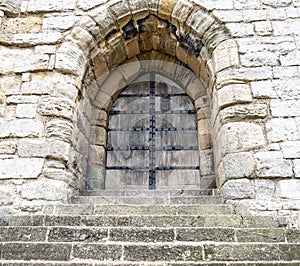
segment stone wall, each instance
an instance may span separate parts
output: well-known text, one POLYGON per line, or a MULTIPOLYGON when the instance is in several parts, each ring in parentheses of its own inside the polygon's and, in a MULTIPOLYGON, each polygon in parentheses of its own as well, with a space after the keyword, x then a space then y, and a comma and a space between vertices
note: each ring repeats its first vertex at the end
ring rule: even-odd
POLYGON ((65 202, 82 188, 87 178, 102 179, 105 174, 105 155, 107 112, 120 91, 136 77, 136 73, 147 70, 155 70, 171 78, 178 77, 175 66, 184 63, 196 77, 180 77, 197 110, 200 163, 205 168, 212 157, 201 163, 201 155, 213 151, 214 169, 209 170, 207 176, 214 176, 217 186, 227 200, 236 204, 241 211, 265 211, 286 214, 300 210, 300 88, 300 33, 300 2, 296 0, 228 0, 224 1, 158 0, 117 0, 105 1, 67 0, 59 1, 37 0, 19 1, 1 0, 0 5, 1 26, 0 43, 0 201, 1 207, 35 211, 46 202, 65 202), (175 68, 166 67, 166 62, 174 64, 175 68))

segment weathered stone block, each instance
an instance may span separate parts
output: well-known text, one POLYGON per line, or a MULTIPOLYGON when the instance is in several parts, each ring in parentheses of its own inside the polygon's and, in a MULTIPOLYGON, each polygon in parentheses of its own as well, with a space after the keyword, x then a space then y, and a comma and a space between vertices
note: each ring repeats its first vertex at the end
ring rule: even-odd
POLYGON ((102 165, 97 164, 93 164, 89 162, 86 175, 87 176, 87 180, 86 184, 89 189, 94 190, 100 189, 104 189, 106 184, 105 183, 105 167, 102 165))
POLYGON ((59 11, 64 11, 71 10, 75 8, 76 0, 66 0, 58 2, 50 2, 47 0, 30 0, 28 3, 27 11, 30 12, 38 13, 40 12, 59 11))
POLYGON ((116 261, 121 259, 122 253, 122 247, 121 245, 101 244, 74 244, 73 247, 73 257, 77 259, 83 259, 104 260, 106 261, 111 260, 116 261))
POLYGON ((47 228, 35 227, 0 227, 0 242, 27 241, 25 242, 37 241, 44 242, 46 238, 47 228))
POLYGON ((201 10, 197 10, 197 12, 191 14, 188 19, 186 23, 188 25, 193 29, 196 35, 199 39, 201 39, 206 31, 213 25, 214 21, 212 17, 205 13, 201 10))
POLYGON ((232 40, 228 40, 223 42, 214 50, 213 55, 213 60, 216 72, 220 71, 229 67, 233 67, 238 65, 239 63, 238 50, 237 44, 232 40))
POLYGON ((37 109, 37 105, 33 104, 18 104, 16 110, 16 118, 34 118, 36 117, 37 109))
POLYGON ((42 21, 43 21, 41 17, 29 17, 25 18, 10 18, 3 21, 2 28, 2 33, 9 33, 13 34, 24 33, 38 33, 41 31, 42 25, 42 21))
POLYGON ((29 119, 17 119, 13 120, 1 120, 0 123, 0 138, 13 137, 38 137, 42 135, 43 131, 43 123, 40 121, 33 120, 29 119))
POLYGON ((240 153, 228 154, 224 157, 223 162, 224 171, 226 179, 237 178, 251 177, 254 173, 254 158, 251 152, 244 152, 240 153))
POLYGON ((236 122, 234 123, 229 123, 223 126, 220 131, 220 140, 221 150, 222 154, 231 153, 239 151, 246 151, 261 147, 263 147, 265 143, 264 135, 263 134, 262 127, 258 125, 250 123, 242 122, 236 122))
POLYGON ((295 100, 284 101, 282 100, 271 100, 271 112, 274 117, 277 117, 300 116, 300 106, 299 101, 295 100))
POLYGON ((290 243, 299 243, 300 235, 300 230, 294 229, 289 229, 291 230, 287 230, 286 233, 287 241, 290 243))
POLYGON ((257 176, 262 177, 293 177, 292 164, 289 160, 284 160, 282 153, 277 151, 270 151, 268 152, 259 152, 255 154, 256 164, 256 172, 257 176))
POLYGON ((229 242, 234 241, 235 235, 234 229, 230 228, 199 228, 195 229, 189 228, 190 229, 177 228, 176 231, 176 241, 187 241, 200 242, 204 241, 225 242, 229 242))
POLYGON ((95 7, 103 4, 107 2, 107 0, 92 0, 94 1, 86 0, 80 0, 77 2, 77 6, 81 9, 82 9, 86 11, 95 7))
POLYGON ((48 237, 48 241, 51 242, 88 242, 97 242, 104 241, 108 236, 108 231, 107 229, 97 228, 79 228, 57 227, 52 227, 49 232, 48 237))
POLYGON ((24 82, 22 85, 21 90, 21 94, 27 94, 31 95, 32 94, 36 95, 53 94, 54 91, 53 86, 53 82, 51 81, 45 80, 43 81, 38 81, 24 82))
POLYGON ((71 15, 67 16, 53 16, 45 17, 43 20, 43 30, 47 30, 54 31, 58 30, 58 31, 62 30, 66 30, 70 28, 78 21, 78 17, 71 15))
POLYGON ((177 245, 172 244, 168 245, 138 245, 140 246, 132 245, 124 245, 124 259, 131 261, 202 261, 203 259, 202 253, 203 249, 201 245, 177 245))
POLYGON ((4 13, 4 14, 10 17, 14 17, 18 16, 19 12, 20 12, 21 0, 4 0, 0 1, 0 10, 5 12, 4 13))
POLYGON ((265 104, 245 104, 241 105, 236 105, 228 107, 227 107, 220 112, 220 121, 224 124, 230 122, 239 122, 247 120, 264 119, 267 115, 267 105, 265 104))
POLYGON ((55 44, 61 40, 62 36, 62 34, 58 32, 47 32, 43 33, 38 33, 34 34, 30 33, 26 33, 20 34, 22 33, 12 35, 10 34, 4 34, 0 35, 0 41, 7 44, 12 45, 16 45, 31 46, 49 44, 55 44))
POLYGON ((107 8, 108 7, 102 6, 98 6, 100 7, 95 8, 89 12, 89 14, 95 21, 98 25, 103 36, 106 36, 115 29, 117 28, 117 25, 115 25, 115 22, 111 14, 107 8))
POLYGON ((96 46, 92 35, 86 30, 80 27, 75 27, 71 32, 71 34, 66 37, 66 40, 69 41, 74 44, 75 44, 82 49, 81 50, 85 53, 88 54, 90 50, 96 46))
POLYGON ((271 22, 267 21, 259 21, 254 23, 254 30, 256 33, 257 34, 261 36, 267 36, 272 34, 273 30, 273 28, 271 22))
POLYGON ((20 140, 19 142, 18 149, 18 153, 20 157, 41 157, 59 159, 59 160, 68 161, 69 157, 70 149, 70 144, 59 140, 47 139, 45 140, 20 140))
POLYGON ((294 119, 292 118, 276 118, 267 122, 266 125, 267 136, 270 142, 275 142, 291 140, 298 140, 299 138, 299 133, 294 119))
POLYGON ((252 97, 250 89, 248 85, 246 84, 234 84, 236 85, 231 85, 225 86, 219 89, 217 93, 219 107, 222 108, 228 105, 231 105, 241 103, 248 103, 252 102, 252 97))
POLYGON ((175 0, 161 0, 159 4, 158 14, 161 18, 170 20, 171 16, 172 13, 177 1, 175 0))
POLYGON ((55 119, 50 121, 46 124, 46 131, 47 137, 60 140, 66 142, 71 142, 72 140, 72 133, 73 127, 72 123, 69 122, 64 120, 55 119))
POLYGON ((288 142, 283 142, 281 145, 282 150, 283 154, 283 157, 286 159, 299 159, 300 157, 300 141, 286 141, 288 142))
POLYGON ((247 199, 253 199, 255 196, 255 192, 250 180, 248 179, 239 179, 235 180, 228 180, 223 186, 221 192, 225 199, 228 200, 247 199))
POLYGON ((275 180, 265 179, 254 179, 253 181, 254 187, 256 194, 256 199, 259 200, 269 200, 273 198, 274 198, 275 190, 275 180))
POLYGON ((276 189, 276 196, 277 196, 284 199, 296 200, 300 200, 300 179, 292 179, 288 180, 282 180, 278 181, 276 189))
POLYGON ((33 54, 33 55, 28 58, 29 57, 24 57, 19 59, 15 65, 14 70, 14 72, 18 73, 32 71, 42 70, 46 70, 48 66, 49 60, 49 55, 45 54, 33 54))
POLYGON ((45 116, 58 117, 62 117, 66 118, 70 120, 73 120, 74 114, 74 104, 71 100, 64 98, 48 97, 44 97, 46 98, 42 98, 39 104, 38 109, 38 113, 45 116))
POLYGON ((133 242, 173 242, 175 237, 174 234, 174 229, 161 229, 157 228, 153 229, 139 229, 141 228, 135 229, 131 228, 127 229, 123 228, 122 229, 118 228, 114 228, 110 230, 110 240, 112 241, 133 242))
POLYGON ((275 242, 285 242, 285 233, 283 229, 240 229, 236 231, 237 242, 266 242, 270 243, 275 242))
POLYGON ((0 154, 13 154, 15 153, 17 148, 17 144, 16 141, 12 140, 1 140, 0 143, 0 154))
POLYGON ((300 176, 300 159, 296 159, 295 161, 294 159, 294 169, 295 177, 299 178, 300 176))
POLYGON ((44 159, 38 158, 20 158, 18 159, 6 159, 0 160, 0 179, 14 179, 12 178, 21 179, 29 179, 36 178, 41 174, 44 162, 44 159))
POLYGON ((205 260, 220 261, 267 261, 265 260, 274 261, 279 260, 280 256, 278 250, 278 245, 262 244, 248 244, 232 245, 221 244, 219 245, 204 245, 205 260))
POLYGON ((25 184, 21 186, 21 194, 22 198, 32 200, 40 200, 61 201, 59 200, 66 201, 67 199, 68 191, 68 187, 66 183, 62 181, 58 180, 53 180, 44 178, 37 181, 35 181, 25 184))
POLYGON ((23 260, 28 261, 33 260, 37 260, 56 261, 54 260, 66 261, 70 259, 71 250, 72 246, 64 244, 34 243, 29 244, 27 243, 4 243, 2 250, 2 258, 6 260, 23 260))
POLYGON ((56 58, 55 68, 63 72, 74 74, 78 76, 80 76, 83 74, 85 65, 86 63, 86 59, 83 53, 83 51, 73 44, 72 44, 68 42, 64 42, 59 49, 57 53, 56 58))

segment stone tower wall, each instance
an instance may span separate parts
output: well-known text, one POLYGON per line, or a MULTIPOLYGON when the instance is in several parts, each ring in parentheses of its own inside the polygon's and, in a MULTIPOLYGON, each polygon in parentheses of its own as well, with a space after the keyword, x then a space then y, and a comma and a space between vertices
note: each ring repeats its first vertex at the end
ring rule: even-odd
POLYGON ((215 176, 217 185, 227 201, 233 202, 242 211, 257 211, 289 214, 300 210, 300 21, 300 2, 296 0, 230 0, 222 1, 160 0, 96 1, 78 0, 49 1, 45 0, 1 0, 0 5, 1 27, 0 48, 0 208, 35 211, 46 202, 65 202, 82 188, 87 176, 104 175, 107 112, 120 91, 134 79, 136 73, 144 69, 152 69, 174 78, 178 77, 176 70, 170 72, 164 65, 140 63, 146 60, 167 62, 177 65, 181 62, 188 66, 197 77, 180 78, 197 109, 199 147, 200 157, 212 149, 214 158, 205 157, 202 168, 208 168, 206 176, 215 176))

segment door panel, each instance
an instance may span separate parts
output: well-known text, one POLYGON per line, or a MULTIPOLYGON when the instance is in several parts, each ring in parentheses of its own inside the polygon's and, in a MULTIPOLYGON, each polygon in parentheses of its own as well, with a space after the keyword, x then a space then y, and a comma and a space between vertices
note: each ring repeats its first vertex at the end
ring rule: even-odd
POLYGON ((146 77, 141 77, 141 81, 130 85, 121 93, 110 111, 108 133, 106 179, 106 188, 113 189, 147 188, 154 189, 162 189, 199 188, 200 181, 199 166, 199 155, 197 139, 197 132, 196 113, 193 104, 185 93, 185 91, 173 82, 158 74, 151 73, 146 77))

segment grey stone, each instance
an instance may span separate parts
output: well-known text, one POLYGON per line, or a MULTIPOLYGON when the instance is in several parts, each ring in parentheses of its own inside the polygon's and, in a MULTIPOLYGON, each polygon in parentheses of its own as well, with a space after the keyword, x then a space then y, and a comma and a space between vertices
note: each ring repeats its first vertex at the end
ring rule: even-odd
POLYGON ((220 112, 220 118, 222 123, 235 122, 239 122, 247 120, 260 119, 262 119, 266 117, 267 113, 267 105, 265 104, 251 104, 247 105, 246 104, 242 105, 236 105, 228 107, 227 107, 220 112))
POLYGON ((19 142, 18 149, 18 153, 20 157, 33 157, 52 158, 65 161, 68 161, 70 154, 70 144, 59 140, 47 139, 45 140, 20 140, 19 142))
POLYGON ((45 80, 43 81, 36 81, 24 82, 22 85, 21 90, 21 94, 36 95, 42 95, 53 94, 54 91, 53 86, 53 82, 51 81, 45 80))
POLYGON ((269 151, 271 152, 259 152, 255 154, 256 164, 257 169, 256 170, 257 176, 262 177, 289 177, 293 176, 292 165, 290 161, 284 160, 283 156, 281 152, 273 151, 269 151))
POLYGON ((281 144, 282 151, 283 153, 283 157, 286 159, 299 159, 300 157, 300 141, 287 141, 282 143, 281 144))
POLYGON ((66 261, 70 259, 71 250, 72 246, 66 244, 34 243, 29 244, 27 243, 4 243, 2 250, 2 259, 7 260, 24 260, 28 261, 33 260, 37 260, 56 261, 54 260, 66 261))
POLYGON ((234 229, 230 228, 196 228, 198 229, 190 228, 186 229, 182 228, 177 228, 176 231, 176 239, 177 241, 198 242, 206 241, 223 242, 229 242, 234 241, 235 235, 234 229))
POLYGON ((107 229, 99 228, 72 228, 64 227, 52 227, 49 232, 48 237, 48 241, 51 242, 101 242, 106 240, 108 236, 108 231, 107 229))
POLYGON ((272 261, 276 261, 280 259, 277 245, 263 244, 243 244, 237 245, 231 244, 229 245, 223 244, 218 245, 214 244, 206 245, 205 243, 204 247, 205 259, 215 261, 268 261, 266 260, 272 261))
POLYGON ((74 103, 70 100, 65 98, 51 97, 44 97, 46 98, 42 98, 39 104, 38 109, 38 113, 45 116, 58 117, 62 117, 66 118, 70 120, 73 120, 74 114, 74 103))
POLYGON ((57 139, 66 142, 71 142, 72 140, 72 134, 73 126, 71 122, 59 119, 52 119, 54 120, 50 120, 46 125, 46 131, 47 137, 54 139, 57 139))
POLYGON ((271 142, 275 142, 291 140, 295 140, 299 139, 299 133, 294 119, 290 118, 275 118, 273 119, 272 119, 266 123, 266 129, 268 140, 271 142))
POLYGON ((10 17, 10 16, 14 17, 18 16, 19 12, 20 12, 21 0, 1 0, 0 3, 0 9, 2 12, 3 10, 5 14, 10 17))
POLYGON ((44 162, 44 159, 38 158, 21 158, 17 159, 8 159, 0 160, 0 179, 10 179, 14 178, 29 179, 36 178, 41 174, 44 162))
POLYGON ((77 2, 77 6, 81 9, 85 10, 86 11, 91 9, 97 6, 99 6, 107 2, 108 0, 80 0, 77 2))
POLYGON ((72 251, 73 258, 80 259, 84 259, 103 260, 107 261, 108 260, 120 260, 122 255, 122 247, 121 245, 101 244, 74 244, 73 247, 73 253, 72 251))
POLYGON ((288 180, 279 180, 276 189, 276 196, 280 197, 281 198, 286 199, 299 200, 300 198, 300 179, 292 179, 288 180))
POLYGON ((26 241, 27 242, 39 241, 41 242, 45 241, 46 237, 47 228, 37 227, 0 227, 0 242, 26 241))
POLYGON ((244 122, 237 122, 233 123, 229 123, 225 125, 221 128, 221 134, 220 140, 221 150, 222 154, 230 153, 234 152, 250 150, 254 148, 258 148, 264 146, 265 141, 262 129, 260 125, 244 122))
POLYGON ((37 181, 35 181, 25 184, 21 186, 21 195, 23 199, 37 200, 60 201, 66 201, 67 199, 68 190, 67 185, 65 182, 59 180, 55 180, 47 179, 44 178, 37 181))
POLYGON ((35 104, 18 104, 16 110, 16 118, 34 118, 36 117, 37 109, 37 105, 35 104))
POLYGON ((110 241, 131 242, 173 242, 175 237, 174 233, 174 229, 161 229, 157 228, 153 229, 145 229, 137 228, 139 229, 129 228, 114 228, 110 230, 110 241))
POLYGON ((76 0, 66 0, 58 2, 50 2, 46 0, 30 0, 28 4, 27 11, 36 13, 39 12, 58 11, 64 11, 71 10, 75 8, 76 0))
POLYGON ((14 154, 16 152, 17 146, 17 142, 13 140, 1 140, 0 143, 0 154, 14 154))
POLYGON ((291 100, 287 101, 281 100, 271 100, 271 112, 274 117, 289 117, 300 116, 300 105, 297 103, 300 103, 296 100, 291 100))
POLYGON ((276 181, 267 179, 254 179, 253 182, 256 195, 256 199, 261 200, 269 200, 273 198, 274 198, 275 191, 275 187, 276 181))
POLYGON ((235 180, 228 180, 223 186, 221 192, 225 199, 229 200, 246 199, 250 199, 255 197, 255 192, 253 187, 249 179, 239 179, 235 180))
POLYGON ((86 59, 82 51, 78 47, 73 44, 68 42, 64 42, 59 49, 57 53, 56 58, 55 68, 65 73, 69 73, 74 74, 80 76, 83 74, 85 65, 86 63, 86 59))
POLYGON ((132 245, 124 245, 124 259, 131 261, 202 261, 203 257, 202 253, 204 248, 200 245, 183 245, 175 244, 165 245, 161 244, 159 245, 138 245, 140 246, 132 245))
POLYGON ((62 30, 66 30, 70 28, 77 22, 79 18, 75 16, 71 15, 67 16, 59 16, 51 17, 53 16, 45 17, 43 20, 43 30, 49 30, 54 31, 58 30, 58 31, 62 30))
POLYGON ((275 242, 285 242, 285 231, 282 229, 277 229, 271 228, 269 229, 244 229, 236 230, 236 235, 238 243, 239 242, 266 242, 270 243, 275 242))
POLYGON ((226 179, 236 178, 251 177, 254 173, 254 158, 251 152, 245 152, 244 153, 240 153, 228 154, 224 157, 223 161, 223 165, 226 179))

